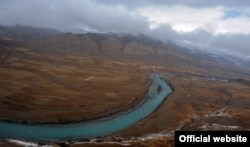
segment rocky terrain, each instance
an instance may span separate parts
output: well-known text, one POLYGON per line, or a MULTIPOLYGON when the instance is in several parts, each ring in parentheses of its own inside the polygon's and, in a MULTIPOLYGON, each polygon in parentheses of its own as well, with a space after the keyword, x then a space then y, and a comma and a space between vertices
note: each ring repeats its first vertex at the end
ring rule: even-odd
MULTIPOLYGON (((146 73, 154 72, 159 73, 175 90, 162 105, 151 115, 132 126, 120 132, 106 136, 102 138, 61 144, 63 146, 120 146, 124 145, 139 146, 173 146, 174 130, 250 130, 250 99, 249 95, 250 89, 250 73, 245 63, 244 67, 224 59, 222 55, 216 60, 207 54, 195 54, 171 42, 163 43, 143 35, 138 36, 111 34, 98 34, 90 33, 77 35, 69 33, 60 33, 56 31, 42 31, 42 37, 31 37, 27 39, 21 39, 12 31, 6 31, 3 26, 0 30, 0 79, 0 107, 1 111, 0 118, 4 120, 40 123, 65 122, 94 119, 127 110, 134 106, 142 99, 150 82, 146 73)), ((2 144, 14 144, 9 141, 3 140, 2 144)))

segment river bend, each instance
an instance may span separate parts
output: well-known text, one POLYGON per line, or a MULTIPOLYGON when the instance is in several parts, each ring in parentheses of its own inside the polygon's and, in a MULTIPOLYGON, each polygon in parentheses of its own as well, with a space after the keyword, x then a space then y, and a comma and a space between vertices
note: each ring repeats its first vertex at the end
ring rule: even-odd
POLYGON ((129 111, 124 113, 118 114, 112 117, 100 119, 88 122, 67 124, 62 125, 62 124, 27 124, 15 123, 0 121, 0 138, 24 139, 31 140, 38 140, 42 141, 70 139, 87 138, 91 138, 106 135, 117 132, 130 126, 134 124, 140 120, 146 117, 156 110, 165 99, 172 91, 169 85, 165 81, 160 78, 158 74, 150 74, 150 78, 152 78, 152 82, 144 99, 139 104, 129 111))

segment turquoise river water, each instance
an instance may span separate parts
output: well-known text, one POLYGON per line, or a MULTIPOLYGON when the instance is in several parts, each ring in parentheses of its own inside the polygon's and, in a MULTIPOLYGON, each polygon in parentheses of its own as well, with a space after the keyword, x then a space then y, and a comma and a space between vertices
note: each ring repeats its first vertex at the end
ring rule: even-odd
POLYGON ((147 93, 143 101, 134 108, 126 112, 110 117, 81 123, 63 124, 29 124, 15 123, 0 121, 0 138, 24 139, 31 140, 42 140, 42 141, 70 139, 87 138, 91 138, 105 135, 109 134, 114 133, 132 125, 142 119, 146 117, 156 110, 164 100, 172 91, 168 84, 160 78, 158 74, 150 74, 150 76, 153 80, 152 84, 150 85, 147 93))

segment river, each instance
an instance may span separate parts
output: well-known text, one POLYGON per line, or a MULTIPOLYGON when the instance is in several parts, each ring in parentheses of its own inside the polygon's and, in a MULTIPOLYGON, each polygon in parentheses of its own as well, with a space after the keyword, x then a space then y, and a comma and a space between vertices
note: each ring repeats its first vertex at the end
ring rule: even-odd
POLYGON ((2 121, 0 123, 0 138, 24 139, 28 140, 45 141, 68 140, 82 138, 90 138, 107 135, 113 133, 117 132, 130 126, 134 124, 140 120, 146 117, 156 110, 165 99, 172 91, 169 85, 165 81, 160 78, 158 74, 150 74, 149 76, 153 80, 144 99, 136 106, 132 109, 126 112, 110 117, 87 122, 80 123, 64 124, 65 125, 59 124, 28 124, 14 123, 2 121))

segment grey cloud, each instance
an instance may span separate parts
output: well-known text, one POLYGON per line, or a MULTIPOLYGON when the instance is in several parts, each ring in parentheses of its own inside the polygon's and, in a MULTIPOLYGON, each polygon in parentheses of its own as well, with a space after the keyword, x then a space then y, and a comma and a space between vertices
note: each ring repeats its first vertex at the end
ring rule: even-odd
POLYGON ((212 34, 202 29, 197 29, 191 32, 186 33, 182 35, 182 39, 187 40, 191 42, 202 44, 207 45, 209 44, 211 39, 213 36, 212 34))
POLYGON ((205 45, 209 44, 210 41, 213 36, 212 34, 208 32, 201 29, 197 29, 191 32, 184 33, 182 34, 178 33, 174 30, 172 29, 170 25, 160 25, 157 29, 150 31, 149 34, 150 35, 156 38, 163 40, 163 41, 167 39, 176 40, 186 40, 194 43, 205 44, 205 45))
POLYGON ((172 29, 170 25, 162 24, 160 25, 159 26, 159 27, 155 29, 150 31, 148 34, 148 35, 161 40, 164 41, 169 40, 167 39, 176 40, 180 39, 181 35, 177 33, 177 32, 172 29))
POLYGON ((250 54, 250 44, 249 39, 250 41, 250 35, 221 35, 213 37, 210 43, 210 46, 217 47, 221 48, 228 49, 238 54, 244 55, 245 56, 249 56, 250 54))
POLYGON ((205 46, 211 47, 224 49, 224 51, 227 50, 232 53, 236 53, 239 55, 246 56, 250 56, 250 47, 249 49, 250 44, 249 39, 250 41, 250 35, 230 34, 232 35, 214 35, 208 32, 201 29, 198 29, 194 31, 182 34, 180 34, 175 31, 168 25, 161 25, 160 27, 152 31, 147 34, 163 41, 165 41, 168 39, 170 39, 174 41, 179 41, 186 40, 195 43, 199 44, 203 44, 205 46))
POLYGON ((72 1, 66 1, 56 0, 52 1, 48 0, 39 1, 29 0, 24 1, 16 0, 12 0, 14 1, 4 3, 1 7, 0 14, 0 24, 12 25, 16 24, 25 25, 30 25, 40 27, 50 27, 58 29, 69 29, 79 27, 85 27, 102 32, 112 31, 119 32, 124 32, 135 33, 144 32, 148 30, 148 22, 141 16, 135 14, 133 15, 124 7, 113 7, 109 6, 101 5, 95 2, 88 0, 82 1, 78 0, 72 1))
POLYGON ((138 1, 134 0, 96 0, 97 2, 105 4, 114 5, 125 5, 130 8, 134 8, 143 6, 148 5, 183 5, 195 7, 200 7, 217 6, 236 7, 246 7, 250 5, 250 1, 231 0, 142 0, 138 1))

